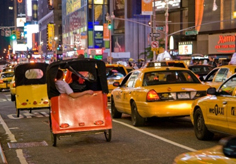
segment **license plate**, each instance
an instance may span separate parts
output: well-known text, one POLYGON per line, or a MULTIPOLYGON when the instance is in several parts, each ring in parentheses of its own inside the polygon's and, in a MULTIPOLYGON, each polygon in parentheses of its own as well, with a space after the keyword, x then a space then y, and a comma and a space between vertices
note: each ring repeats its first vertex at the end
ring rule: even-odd
POLYGON ((189 99, 190 97, 189 93, 178 93, 178 99, 189 99))

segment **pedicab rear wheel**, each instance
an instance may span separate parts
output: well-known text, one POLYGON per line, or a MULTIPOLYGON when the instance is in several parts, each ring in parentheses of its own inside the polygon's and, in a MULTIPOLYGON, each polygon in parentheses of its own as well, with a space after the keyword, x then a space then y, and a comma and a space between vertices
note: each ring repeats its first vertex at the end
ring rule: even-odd
POLYGON ((107 142, 110 142, 112 137, 112 130, 110 129, 106 130, 104 132, 105 137, 107 142))
POLYGON ((51 136, 52 146, 54 146, 54 148, 57 144, 57 135, 52 133, 51 131, 51 136))

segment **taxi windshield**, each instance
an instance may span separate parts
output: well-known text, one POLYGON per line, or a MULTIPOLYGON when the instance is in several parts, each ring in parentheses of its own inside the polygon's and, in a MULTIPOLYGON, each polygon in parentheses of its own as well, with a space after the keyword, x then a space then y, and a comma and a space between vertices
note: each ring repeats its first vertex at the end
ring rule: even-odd
POLYGON ((201 83, 193 73, 189 71, 185 70, 175 70, 171 71, 158 71, 148 72, 144 74, 143 85, 144 86, 156 85, 163 84, 167 84, 184 83, 201 83))
POLYGON ((125 71, 123 67, 106 67, 106 76, 108 79, 112 79, 110 78, 114 79, 118 79, 122 78, 126 75, 125 71))

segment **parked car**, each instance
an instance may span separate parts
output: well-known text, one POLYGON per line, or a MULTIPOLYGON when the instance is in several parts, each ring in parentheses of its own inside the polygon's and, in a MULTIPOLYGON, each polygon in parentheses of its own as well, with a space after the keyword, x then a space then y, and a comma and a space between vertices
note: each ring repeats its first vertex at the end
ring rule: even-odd
POLYGON ((127 67, 121 64, 106 64, 106 75, 108 84, 108 88, 109 92, 107 95, 109 101, 110 100, 111 92, 115 87, 114 85, 113 87, 113 83, 116 82, 121 82, 126 75, 127 75, 131 68, 129 67, 127 67))
POLYGON ((200 79, 204 79, 204 75, 205 76, 215 67, 213 67, 210 65, 192 65, 188 67, 188 68, 196 74, 200 79))
POLYGON ((127 75, 126 76, 121 83, 115 82, 113 85, 118 87, 112 91, 111 96, 111 109, 113 118, 120 118, 124 112, 131 115, 132 121, 133 126, 141 126, 145 123, 145 119, 151 117, 166 117, 185 116, 189 116, 192 103, 194 99, 201 97, 206 95, 206 91, 209 86, 202 84, 200 80, 196 76, 193 72, 188 69, 184 68, 174 67, 153 67, 149 68, 134 70, 127 75))
POLYGON ((221 84, 236 72, 236 65, 226 65, 218 67, 217 67, 212 70, 207 74, 205 78, 201 79, 200 80, 204 82, 208 85, 212 87, 218 88, 221 84))
POLYGON ((230 137, 224 138, 219 141, 219 145, 217 145, 211 148, 200 150, 193 152, 189 152, 178 155, 174 160, 173 164, 232 164, 236 163, 236 153, 235 149, 236 145, 236 137, 234 136, 230 137))
POLYGON ((213 138, 215 132, 236 135, 236 120, 235 122, 236 116, 236 73, 228 79, 216 90, 216 88, 210 88, 207 90, 208 96, 203 97, 196 100, 193 103, 190 115, 191 120, 194 126, 195 136, 200 140, 208 140, 213 138))

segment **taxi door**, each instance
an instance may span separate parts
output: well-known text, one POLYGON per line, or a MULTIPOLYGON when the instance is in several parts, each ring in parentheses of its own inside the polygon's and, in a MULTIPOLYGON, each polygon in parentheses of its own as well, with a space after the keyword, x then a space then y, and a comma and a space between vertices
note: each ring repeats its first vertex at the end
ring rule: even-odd
POLYGON ((123 103, 123 107, 126 113, 131 114, 131 108, 130 99, 132 98, 134 90, 136 80, 137 80, 139 73, 140 72, 133 72, 127 82, 127 86, 124 89, 122 95, 123 103))
POLYGON ((236 135, 236 75, 233 75, 225 84, 227 88, 227 91, 231 91, 232 89, 233 93, 232 91, 232 96, 228 98, 226 102, 227 104, 227 112, 226 110, 228 125, 229 129, 229 133, 235 135, 236 135))
POLYGON ((207 125, 208 125, 210 129, 223 131, 227 131, 228 127, 228 125, 226 117, 226 106, 227 104, 225 102, 227 98, 227 97, 223 95, 215 96, 217 95, 212 95, 210 99, 206 104, 208 105, 207 108, 205 121, 207 125))

